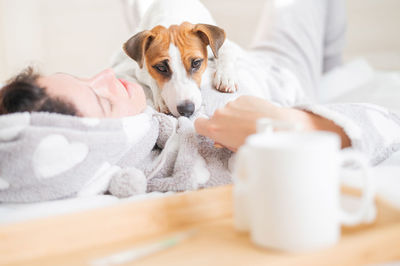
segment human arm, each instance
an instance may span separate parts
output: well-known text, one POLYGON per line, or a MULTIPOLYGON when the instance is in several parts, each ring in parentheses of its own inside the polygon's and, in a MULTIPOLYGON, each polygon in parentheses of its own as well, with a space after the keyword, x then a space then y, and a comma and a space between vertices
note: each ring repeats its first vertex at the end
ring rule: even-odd
POLYGON ((230 150, 235 151, 242 145, 247 137, 256 132, 256 121, 261 118, 271 118, 271 119, 297 123, 301 124, 304 130, 321 130, 335 132, 341 137, 343 148, 351 146, 351 142, 342 128, 330 120, 310 112, 292 108, 279 107, 263 99, 251 96, 242 96, 234 101, 230 102, 222 108, 217 110, 210 119, 200 118, 195 121, 196 131, 200 134, 209 137, 219 144, 230 149, 230 150))
POLYGON ((400 149, 400 118, 397 114, 377 105, 361 103, 350 103, 318 105, 314 104, 305 105, 294 108, 284 108, 276 106, 267 101, 255 97, 243 96, 232 102, 220 109, 209 119, 198 119, 195 124, 197 132, 202 135, 209 137, 217 143, 222 145, 234 151, 243 143, 248 135, 255 133, 256 129, 256 120, 263 117, 266 117, 278 120, 301 123, 305 130, 326 130, 339 134, 342 140, 342 148, 349 147, 366 155, 370 162, 374 165, 386 159, 394 152, 400 149))

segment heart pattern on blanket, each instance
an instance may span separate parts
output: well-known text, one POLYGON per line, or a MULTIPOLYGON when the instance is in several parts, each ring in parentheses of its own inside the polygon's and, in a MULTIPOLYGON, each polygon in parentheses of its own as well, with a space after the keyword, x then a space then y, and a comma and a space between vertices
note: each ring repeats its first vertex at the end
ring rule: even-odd
POLYGON ((127 139, 129 143, 135 143, 136 141, 140 141, 146 134, 150 128, 151 124, 151 116, 145 113, 144 113, 137 115, 123 118, 122 121, 124 132, 126 133, 127 139))
POLYGON ((1 178, 0 179, 0 190, 4 190, 8 188, 9 188, 10 185, 9 184, 7 181, 1 178))
POLYGON ((24 113, 19 113, 2 116, 0 119, 0 141, 9 141, 14 139, 18 137, 21 132, 30 124, 30 114, 26 112, 24 113))
POLYGON ((89 150, 87 144, 76 142, 70 142, 62 135, 53 134, 46 137, 40 142, 33 156, 33 166, 38 177, 39 178, 51 178, 72 168, 83 161, 86 157, 89 150))

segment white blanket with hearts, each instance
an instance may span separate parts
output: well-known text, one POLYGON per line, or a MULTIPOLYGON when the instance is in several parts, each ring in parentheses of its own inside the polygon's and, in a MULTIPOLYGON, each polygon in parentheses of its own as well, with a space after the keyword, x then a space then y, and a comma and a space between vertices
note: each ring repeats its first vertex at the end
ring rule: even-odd
POLYGON ((225 149, 215 149, 211 141, 196 134, 191 120, 184 117, 178 119, 154 112, 150 107, 146 112, 136 116, 119 119, 89 119, 49 113, 18 113, 0 116, 0 129, 0 202, 34 202, 108 193, 120 197, 125 197, 155 191, 165 192, 170 191, 183 191, 231 183, 231 178, 227 167, 231 152, 225 149))

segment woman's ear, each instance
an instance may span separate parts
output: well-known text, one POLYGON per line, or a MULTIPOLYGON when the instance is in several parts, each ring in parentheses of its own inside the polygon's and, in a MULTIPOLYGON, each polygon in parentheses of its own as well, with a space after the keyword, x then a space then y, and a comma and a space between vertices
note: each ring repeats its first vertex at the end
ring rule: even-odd
POLYGON ((212 50, 213 53, 215 58, 218 58, 218 52, 221 47, 226 39, 226 35, 224 30, 216 26, 207 24, 196 24, 193 30, 202 40, 206 45, 209 45, 212 50))
POLYGON ((137 62, 141 69, 143 67, 144 57, 144 53, 145 53, 154 37, 154 34, 150 31, 146 30, 136 34, 123 44, 123 49, 127 55, 137 62))

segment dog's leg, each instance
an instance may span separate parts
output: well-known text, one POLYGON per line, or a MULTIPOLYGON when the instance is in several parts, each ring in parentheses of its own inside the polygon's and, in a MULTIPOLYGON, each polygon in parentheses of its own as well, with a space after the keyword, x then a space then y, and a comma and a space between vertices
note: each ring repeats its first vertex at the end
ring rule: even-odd
POLYGON ((232 93, 238 90, 237 78, 236 67, 236 63, 238 54, 242 52, 241 48, 237 45, 229 40, 226 40, 218 52, 218 58, 216 61, 216 70, 214 76, 213 84, 218 91, 232 93))

